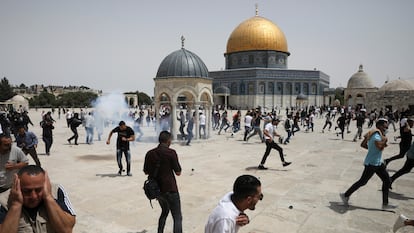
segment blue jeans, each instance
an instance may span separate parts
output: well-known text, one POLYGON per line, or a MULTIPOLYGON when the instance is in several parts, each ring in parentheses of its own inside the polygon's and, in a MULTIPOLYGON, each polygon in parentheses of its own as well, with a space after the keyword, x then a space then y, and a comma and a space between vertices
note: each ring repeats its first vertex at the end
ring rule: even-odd
POLYGON ((94 132, 94 128, 92 127, 85 127, 86 133, 86 142, 87 144, 91 144, 93 141, 94 132))
POLYGON ((163 233, 165 225, 166 219, 170 211, 172 215, 173 219, 173 233, 182 233, 182 217, 180 200, 180 196, 178 192, 167 192, 167 193, 160 194, 162 195, 158 198, 158 201, 162 210, 161 214, 159 218, 158 229, 158 233, 163 233))
POLYGON ((187 143, 185 144, 189 145, 193 137, 193 133, 191 128, 190 131, 187 127, 187 143))
POLYGON ((130 173, 131 157, 130 150, 125 150, 117 149, 117 161, 120 172, 121 171, 123 170, 122 161, 121 162, 122 157, 122 153, 124 153, 127 165, 127 173, 130 173))
POLYGON ((286 131, 288 135, 287 139, 286 137, 284 144, 285 142, 285 144, 289 142, 292 135, 292 134, 291 130, 286 130, 286 131))

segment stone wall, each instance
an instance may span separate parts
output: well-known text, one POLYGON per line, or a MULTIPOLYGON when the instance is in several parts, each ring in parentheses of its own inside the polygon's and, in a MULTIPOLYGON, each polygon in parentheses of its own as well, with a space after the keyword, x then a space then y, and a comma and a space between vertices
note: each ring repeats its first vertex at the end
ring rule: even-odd
POLYGON ((367 110, 370 111, 374 109, 379 109, 383 108, 384 109, 391 105, 393 110, 401 110, 410 108, 414 111, 414 90, 412 91, 389 91, 367 92, 367 110))

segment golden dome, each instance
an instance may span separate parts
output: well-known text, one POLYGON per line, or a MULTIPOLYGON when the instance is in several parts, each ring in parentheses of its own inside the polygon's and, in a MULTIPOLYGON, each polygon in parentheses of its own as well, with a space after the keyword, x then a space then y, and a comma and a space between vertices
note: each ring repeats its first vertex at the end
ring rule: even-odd
POLYGON ((271 50, 283 52, 289 54, 288 50, 287 41, 283 32, 279 28, 279 27, 269 20, 265 18, 259 16, 255 16, 251 18, 246 20, 237 26, 230 36, 227 43, 227 54, 236 52, 258 50, 271 50))

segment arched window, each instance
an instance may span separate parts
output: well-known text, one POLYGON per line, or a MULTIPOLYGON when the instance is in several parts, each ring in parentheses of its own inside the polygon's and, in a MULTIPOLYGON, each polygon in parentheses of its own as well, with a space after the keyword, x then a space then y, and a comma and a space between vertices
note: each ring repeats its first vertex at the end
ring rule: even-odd
POLYGON ((311 89, 311 93, 313 94, 317 94, 317 85, 316 84, 312 84, 311 89))
POLYGON ((237 94, 237 84, 238 83, 235 82, 231 83, 231 94, 233 94, 233 95, 237 94))
POLYGON ((259 84, 259 88, 258 93, 260 94, 264 94, 265 92, 265 86, 264 82, 262 82, 259 84))
POLYGON ((291 95, 292 93, 292 84, 291 83, 287 83, 286 86, 286 94, 291 95))
POLYGON ((245 85, 246 84, 242 83, 240 85, 240 94, 245 94, 245 85))
POLYGON ((308 95, 309 93, 309 87, 308 83, 304 83, 303 86, 303 93, 304 95, 308 95))
POLYGON ((254 56, 253 55, 249 55, 249 64, 254 64, 254 56))
POLYGON ((254 83, 253 82, 249 82, 248 87, 248 94, 251 95, 255 94, 254 87, 254 83))
POLYGON ((273 94, 274 94, 274 84, 271 82, 269 82, 268 85, 268 93, 273 94))
POLYGON ((295 83, 295 94, 300 94, 300 83, 295 83))
POLYGON ((283 83, 277 83, 277 93, 282 94, 283 94, 283 83))

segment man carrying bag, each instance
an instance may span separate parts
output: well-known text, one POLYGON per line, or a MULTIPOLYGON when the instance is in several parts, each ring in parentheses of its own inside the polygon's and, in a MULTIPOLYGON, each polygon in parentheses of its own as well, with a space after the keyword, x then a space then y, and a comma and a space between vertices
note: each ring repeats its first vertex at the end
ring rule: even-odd
MULTIPOLYGON (((169 148, 171 144, 172 138, 171 134, 167 131, 162 131, 159 136, 159 145, 155 148, 147 152, 145 157, 144 168, 143 170, 146 175, 154 174, 155 178, 149 175, 149 179, 151 178, 155 179, 159 186, 160 190, 160 195, 156 198, 158 201, 162 210, 158 224, 158 233, 162 233, 165 225, 166 219, 170 211, 173 217, 174 227, 173 233, 182 233, 182 218, 180 198, 176 181, 175 175, 181 175, 181 168, 176 151, 169 148)), ((144 188, 145 190, 145 183, 144 188)))

